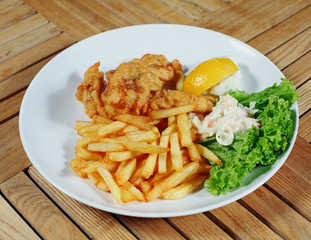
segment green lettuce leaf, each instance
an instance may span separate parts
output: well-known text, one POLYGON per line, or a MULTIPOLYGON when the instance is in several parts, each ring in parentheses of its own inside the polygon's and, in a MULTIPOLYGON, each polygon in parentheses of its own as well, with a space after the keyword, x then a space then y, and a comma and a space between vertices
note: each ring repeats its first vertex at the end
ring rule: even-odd
POLYGON ((205 186, 208 192, 215 195, 224 194, 230 190, 241 186, 243 178, 251 173, 252 169, 259 165, 270 165, 274 164, 280 154, 288 147, 289 141, 293 134, 295 123, 295 112, 289 109, 292 103, 298 99, 298 95, 291 81, 287 79, 282 79, 281 85, 274 85, 258 93, 253 93, 249 95, 242 91, 230 91, 230 95, 236 98, 242 105, 249 106, 250 102, 256 102, 255 109, 258 109, 255 117, 260 120, 262 126, 258 128, 254 126, 250 129, 246 131, 236 133, 233 144, 226 146, 220 145, 214 136, 198 142, 212 151, 223 161, 224 165, 216 165, 212 163, 214 167, 210 171, 210 178, 205 181, 205 186))

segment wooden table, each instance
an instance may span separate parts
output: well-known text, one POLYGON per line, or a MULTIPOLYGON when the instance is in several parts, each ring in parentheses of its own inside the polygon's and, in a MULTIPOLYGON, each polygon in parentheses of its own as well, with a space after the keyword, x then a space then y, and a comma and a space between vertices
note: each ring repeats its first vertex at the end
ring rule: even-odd
POLYGON ((310 0, 236 0, 232 1, 218 0, 87 0, 72 1, 68 0, 0 0, 0 172, 0 239, 184 239, 311 239, 311 146, 311 78, 311 11, 310 0), (280 170, 265 184, 254 192, 238 201, 221 208, 194 215, 172 218, 149 219, 120 216, 88 207, 63 194, 46 181, 31 164, 24 151, 19 138, 18 124, 20 104, 28 85, 39 70, 53 57, 76 42, 103 31, 131 25, 148 23, 174 23, 198 26, 218 31, 239 39, 257 49, 275 63, 288 79, 293 80, 300 96, 298 103, 300 116, 299 133, 292 153, 280 170))

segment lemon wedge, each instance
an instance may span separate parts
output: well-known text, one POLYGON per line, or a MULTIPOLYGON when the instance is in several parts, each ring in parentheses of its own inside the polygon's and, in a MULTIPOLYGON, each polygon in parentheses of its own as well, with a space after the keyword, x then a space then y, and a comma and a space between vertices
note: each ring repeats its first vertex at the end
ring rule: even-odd
POLYGON ((183 86, 182 91, 193 94, 199 95, 212 87, 218 83, 232 75, 237 72, 239 72, 239 67, 229 58, 214 58, 204 62, 200 64, 191 71, 185 79, 183 86))

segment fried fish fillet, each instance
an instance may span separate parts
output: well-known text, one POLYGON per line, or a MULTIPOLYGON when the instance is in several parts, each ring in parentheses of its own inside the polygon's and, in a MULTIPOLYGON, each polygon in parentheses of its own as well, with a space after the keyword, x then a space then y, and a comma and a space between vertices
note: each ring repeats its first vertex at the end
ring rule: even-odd
POLYGON ((103 90, 105 83, 103 79, 103 73, 98 70, 99 63, 97 63, 88 69, 85 75, 85 80, 78 88, 76 95, 77 99, 84 103, 85 111, 89 117, 96 115, 104 116, 113 119, 119 114, 128 113, 137 115, 141 115, 147 111, 148 103, 150 98, 154 93, 162 88, 165 83, 173 79, 177 71, 182 71, 182 67, 178 60, 174 60, 170 62, 162 55, 146 54, 140 59, 135 59, 129 62, 122 63, 116 70, 113 70, 106 73, 107 85, 103 92, 103 90))
POLYGON ((194 104, 195 108, 194 112, 203 113, 208 113, 212 111, 212 108, 215 104, 215 99, 213 96, 195 95, 176 90, 173 90, 165 89, 163 90, 157 91, 154 96, 150 99, 148 106, 148 111, 155 110, 171 108, 185 105, 190 104, 194 104))

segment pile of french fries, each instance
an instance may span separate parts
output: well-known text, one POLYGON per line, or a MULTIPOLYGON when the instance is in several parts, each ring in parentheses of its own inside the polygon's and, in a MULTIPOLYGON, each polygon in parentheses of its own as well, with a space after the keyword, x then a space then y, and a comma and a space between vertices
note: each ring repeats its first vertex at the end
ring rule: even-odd
POLYGON ((191 132, 191 122, 186 114, 194 110, 193 104, 179 107, 154 111, 150 112, 149 116, 139 116, 127 114, 119 115, 115 121, 98 116, 94 116, 92 121, 76 121, 75 128, 77 132, 81 137, 76 143, 76 157, 71 161, 70 166, 79 177, 87 178, 100 190, 111 193, 116 202, 120 204, 135 201, 148 202, 158 198, 167 199, 178 199, 200 187, 209 174, 211 167, 209 160, 219 164, 223 164, 213 153, 206 148, 193 142, 191 132), (167 127, 160 133, 155 125, 160 121, 167 121, 167 127))

